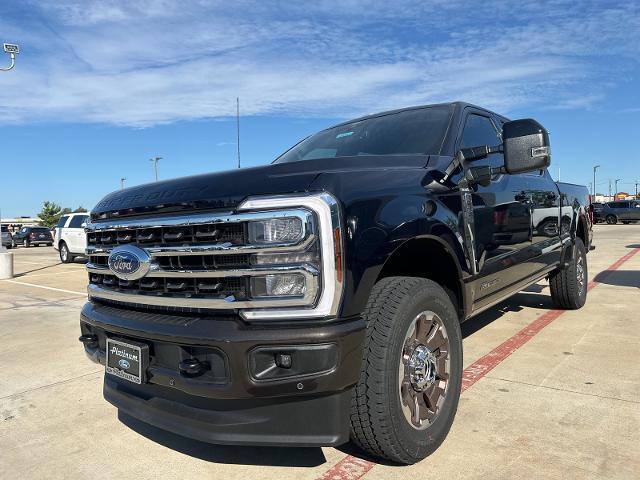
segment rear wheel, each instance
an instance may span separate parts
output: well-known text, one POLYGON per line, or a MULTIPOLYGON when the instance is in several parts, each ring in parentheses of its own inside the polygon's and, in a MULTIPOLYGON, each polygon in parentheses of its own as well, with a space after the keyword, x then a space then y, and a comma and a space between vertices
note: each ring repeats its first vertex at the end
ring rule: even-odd
POLYGON ((616 224, 617 222, 617 217, 614 215, 607 215, 606 218, 606 223, 609 224, 616 224))
POLYGON ((462 366, 462 344, 458 314, 449 295, 436 283, 427 279, 410 277, 388 277, 375 284, 364 313, 367 329, 360 380, 355 389, 352 401, 351 421, 352 439, 369 454, 403 464, 411 464, 421 460, 436 450, 448 434, 456 412, 461 388, 462 366))
POLYGON ((74 260, 74 256, 70 253, 68 248, 65 242, 61 242, 61 243, 59 247, 59 253, 60 259, 62 263, 70 263, 74 260))
POLYGON ((585 247, 581 239, 577 237, 574 244, 573 257, 568 266, 561 270, 556 271, 549 279, 552 300, 557 307, 565 309, 579 309, 585 304, 586 300, 588 284, 588 276, 586 254, 585 247))
POLYGON ((23 246, 26 248, 30 247, 30 244, 28 240, 26 239, 24 239, 23 242, 23 246))

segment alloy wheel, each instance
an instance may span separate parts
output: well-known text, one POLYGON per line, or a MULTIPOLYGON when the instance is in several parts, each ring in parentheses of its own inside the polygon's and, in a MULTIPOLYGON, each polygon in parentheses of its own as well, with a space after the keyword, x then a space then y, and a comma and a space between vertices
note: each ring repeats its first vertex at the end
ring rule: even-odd
POLYGON ((415 317, 407 332, 402 353, 399 364, 399 392, 402 410, 407 422, 414 428, 420 430, 426 429, 437 417, 446 397, 450 373, 449 348, 449 341, 445 326, 440 318, 433 311, 423 311, 415 317))

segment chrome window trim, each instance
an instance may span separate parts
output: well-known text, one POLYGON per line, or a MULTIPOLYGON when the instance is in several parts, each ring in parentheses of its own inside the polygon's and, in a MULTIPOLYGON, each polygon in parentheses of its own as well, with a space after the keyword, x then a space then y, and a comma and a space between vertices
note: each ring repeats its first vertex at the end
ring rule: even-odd
MULTIPOLYGON (((240 315, 248 321, 267 320, 306 319, 333 316, 337 315, 343 289, 344 273, 339 280, 335 262, 336 247, 334 243, 334 229, 341 229, 340 209, 337 200, 328 192, 313 194, 250 197, 238 206, 238 210, 266 210, 305 207, 313 211, 316 215, 319 224, 317 230, 320 240, 321 270, 321 283, 320 296, 315 306, 311 308, 287 309, 268 309, 264 308, 243 310, 240 315)), ((339 239, 340 243, 339 248, 343 253, 342 234, 340 230, 339 239)), ((344 270, 344 264, 339 267, 344 270)))

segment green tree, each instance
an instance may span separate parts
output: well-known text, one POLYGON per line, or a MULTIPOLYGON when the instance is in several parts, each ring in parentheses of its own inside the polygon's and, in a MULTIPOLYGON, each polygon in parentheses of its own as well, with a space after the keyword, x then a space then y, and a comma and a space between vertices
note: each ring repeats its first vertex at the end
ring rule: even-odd
POLYGON ((88 210, 82 206, 80 206, 74 210, 73 209, 73 213, 84 213, 88 212, 88 210))
POLYGON ((53 202, 45 201, 43 205, 42 209, 38 215, 41 221, 40 223, 44 226, 51 228, 57 224, 62 214, 62 208, 57 204, 53 202))

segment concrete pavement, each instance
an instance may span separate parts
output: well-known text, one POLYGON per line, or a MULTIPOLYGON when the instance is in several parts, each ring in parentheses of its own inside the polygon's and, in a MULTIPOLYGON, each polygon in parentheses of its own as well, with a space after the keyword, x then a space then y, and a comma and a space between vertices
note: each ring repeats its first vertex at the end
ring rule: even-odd
MULTIPOLYGON (((0 284, 0 478, 149 478, 167 476, 182 478, 320 478, 329 471, 341 478, 391 479, 396 478, 437 476, 459 479, 536 479, 640 479, 640 253, 632 256, 614 272, 601 273, 619 259, 640 248, 640 225, 597 225, 595 250, 589 254, 589 277, 596 281, 583 310, 562 313, 465 391, 450 435, 436 454, 411 468, 367 463, 349 467, 348 459, 362 456, 353 447, 313 449, 234 447, 209 445, 172 435, 128 418, 118 418, 117 411, 102 398, 102 369, 86 360, 78 338, 78 315, 85 298, 86 274, 81 262, 62 266, 53 248, 14 249, 16 278, 0 284)), ((542 282, 463 325, 466 368, 552 309, 546 282, 542 282)))

